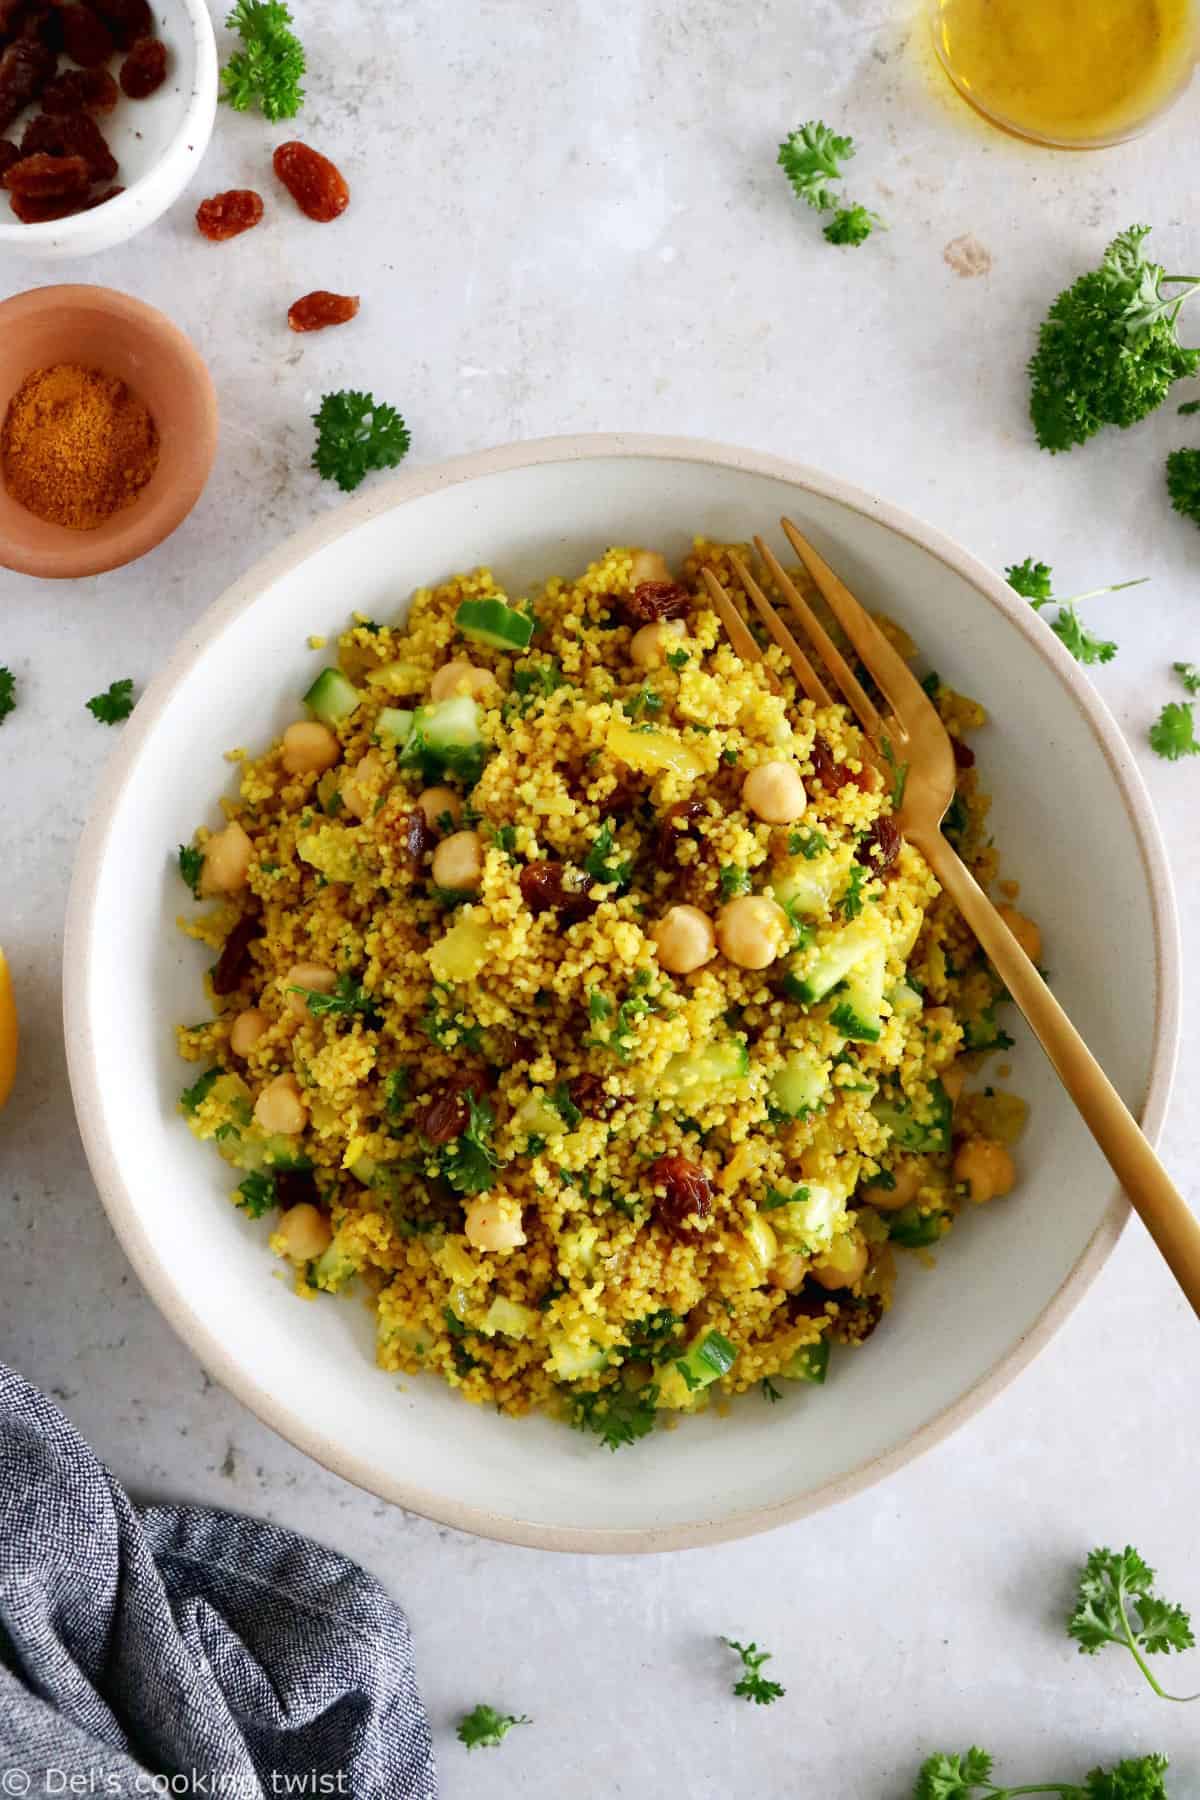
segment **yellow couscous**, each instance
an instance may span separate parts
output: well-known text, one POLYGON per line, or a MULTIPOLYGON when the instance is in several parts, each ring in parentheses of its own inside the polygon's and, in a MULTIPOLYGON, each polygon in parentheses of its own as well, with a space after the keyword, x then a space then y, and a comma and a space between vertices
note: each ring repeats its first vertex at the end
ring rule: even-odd
MULTIPOLYGON (((180 1102, 190 1124, 239 1174, 232 1200, 253 1218, 272 1216, 270 1247, 293 1266, 299 1292, 315 1301, 353 1284, 373 1307, 383 1369, 436 1372, 470 1399, 513 1413, 548 1407, 615 1446, 722 1395, 824 1380, 831 1346, 863 1344, 891 1304, 897 1246, 928 1254, 965 1204, 1008 1193, 1023 1103, 993 1090, 965 1095, 964 1078, 1007 1040, 995 1019, 1001 984, 892 814, 897 771, 878 768, 844 708, 813 709, 774 645, 757 665, 738 660, 703 594, 702 566, 729 580, 728 548, 698 539, 677 580, 654 552, 613 548, 576 579, 553 578, 529 600, 509 601, 486 568, 417 594, 404 625, 356 619, 280 740, 259 757, 236 751, 241 780, 222 827, 180 850, 181 872, 216 907, 184 928, 219 954, 208 981, 215 1019, 179 1032, 183 1056, 208 1065, 180 1102)), ((945 826, 984 883, 996 875, 968 733, 983 712, 928 677, 958 751, 959 790, 945 826)), ((1036 957, 1036 926, 1009 907, 1009 924, 1036 957)))

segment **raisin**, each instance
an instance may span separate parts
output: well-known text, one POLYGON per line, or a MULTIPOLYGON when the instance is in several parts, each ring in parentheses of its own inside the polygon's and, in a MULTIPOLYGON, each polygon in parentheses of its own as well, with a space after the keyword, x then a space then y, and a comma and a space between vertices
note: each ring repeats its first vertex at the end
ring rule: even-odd
POLYGON ((470 1117, 467 1095, 472 1094, 477 1101, 483 1099, 487 1092, 486 1079, 478 1072, 459 1071, 431 1090, 432 1098, 418 1109, 415 1118, 416 1128, 430 1145, 443 1145, 460 1136, 468 1128, 470 1117))
POLYGON ((627 816, 634 808, 641 792, 629 771, 623 768, 618 771, 614 786, 608 795, 598 803, 599 814, 602 819, 627 816))
POLYGON ((654 1214, 671 1236, 681 1239, 697 1236, 697 1223, 708 1217, 711 1207, 711 1187, 708 1177, 699 1165, 680 1155, 662 1155, 649 1166, 648 1175, 653 1186, 664 1188, 664 1194, 654 1196, 654 1214))
POLYGON ((139 39, 154 35, 154 19, 148 0, 98 0, 95 9, 106 23, 118 50, 127 51, 139 39))
POLYGON ((94 68, 106 64, 114 54, 113 38, 103 20, 88 6, 73 3, 59 9, 63 38, 63 46, 68 56, 82 68, 94 68))
POLYGON ((815 777, 829 795, 835 794, 848 785, 853 785, 865 790, 873 790, 875 783, 874 775, 866 766, 858 772, 851 771, 845 763, 837 761, 828 742, 820 733, 814 739, 811 755, 815 777))
POLYGON ((839 1299, 839 1313, 831 1329, 831 1336, 838 1341, 848 1344, 860 1344, 866 1341, 876 1330, 884 1315, 884 1305, 881 1296, 872 1294, 856 1299, 839 1299))
POLYGON ((888 815, 875 820, 856 848, 855 859, 873 873, 882 873, 890 869, 897 859, 902 841, 902 833, 895 819, 888 815))
POLYGON ((675 803, 658 822, 655 843, 658 866, 665 870, 674 868, 677 863, 676 853, 680 838, 688 833, 693 822, 704 814, 704 806, 698 799, 693 798, 675 803))
POLYGON ((956 767, 967 770, 976 764, 976 753, 963 741, 951 735, 950 741, 953 756, 956 767))
POLYGON ((619 597, 617 603, 626 623, 636 627, 662 620, 684 617, 691 611, 692 597, 687 589, 674 582, 646 582, 638 585, 628 594, 619 597))
POLYGON ((275 172, 302 212, 317 222, 330 222, 341 214, 349 203, 349 188, 344 178, 334 164, 318 152, 298 141, 291 140, 278 147, 274 153, 273 164, 275 172))
POLYGON ((21 158, 21 153, 18 147, 9 140, 0 138, 0 184, 3 184, 3 178, 9 168, 21 158))
POLYGON ((38 41, 56 53, 63 49, 64 37, 61 11, 60 7, 47 5, 33 8, 26 16, 21 33, 24 38, 38 41))
POLYGON ((603 1118, 611 1114, 618 1103, 617 1099, 607 1092, 603 1078, 594 1073, 585 1071, 571 1081, 568 1088, 568 1095, 571 1102, 586 1117, 603 1118))
POLYGON ((584 872, 559 861, 542 860, 526 864, 521 873, 519 884, 522 896, 535 917, 549 911, 557 911, 565 927, 591 916, 599 903, 589 898, 591 881, 584 872))
POLYGON ((204 200, 197 209, 196 222, 200 234, 211 241, 225 241, 255 227, 263 218, 264 204, 261 197, 253 190, 229 190, 204 200))
POLYGON ((134 43, 123 61, 120 72, 120 85, 123 92, 132 99, 143 99, 158 90, 166 80, 167 64, 167 47, 155 37, 144 37, 134 43))
POLYGON ((56 157, 80 156, 88 163, 93 181, 109 182, 117 175, 118 164, 96 122, 87 112, 53 115, 42 113, 30 122, 23 135, 21 147, 24 155, 42 152, 56 157))
POLYGON ((86 210, 81 195, 37 199, 13 193, 10 200, 12 211, 22 223, 37 224, 59 220, 86 210))
POLYGON ((216 996, 226 996, 240 989, 251 969, 250 949, 254 941, 262 935, 263 927, 258 914, 248 913, 241 918, 229 933, 212 974, 212 990, 216 996))
POLYGON ((26 0, 0 0, 0 41, 7 42, 21 32, 27 7, 26 0))
POLYGON ((413 865, 419 867, 428 853, 434 848, 438 841, 437 833, 429 824, 422 809, 418 806, 401 814, 398 821, 398 837, 405 855, 413 865))
POLYGON ((56 71, 57 63, 55 52, 37 40, 20 39, 0 54, 0 132, 4 131, 37 96, 56 71))
POLYGON ((57 157, 44 154, 36 154, 21 159, 9 168, 4 178, 4 184, 13 194, 27 200, 78 198, 88 189, 90 178, 88 163, 80 156, 57 157))
POLYGON ((271 1170, 274 1181, 277 1202, 280 1208, 285 1210, 302 1203, 320 1206, 321 1198, 312 1171, 281 1169, 271 1170))
POLYGON ((119 90, 116 81, 106 68, 68 70, 61 74, 45 88, 41 96, 42 110, 48 114, 60 114, 84 111, 108 113, 114 109, 119 98, 119 90))
POLYGON ((323 290, 317 290, 294 302, 288 311, 288 322, 292 331, 299 333, 310 332, 345 323, 353 319, 359 311, 360 302, 358 296, 344 296, 323 290))

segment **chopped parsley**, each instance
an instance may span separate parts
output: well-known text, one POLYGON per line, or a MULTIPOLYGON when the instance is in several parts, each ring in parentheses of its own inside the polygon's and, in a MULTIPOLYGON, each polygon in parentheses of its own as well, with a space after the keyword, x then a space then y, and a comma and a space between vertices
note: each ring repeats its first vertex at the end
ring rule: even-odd
POLYGON ((244 48, 233 54, 221 71, 221 98, 235 110, 246 111, 255 103, 266 118, 272 122, 296 116, 303 102, 305 94, 300 82, 306 68, 305 51, 291 28, 293 16, 280 0, 239 0, 226 19, 226 28, 240 34, 244 48))
POLYGON ((636 720, 644 716, 653 717, 662 711, 664 703, 662 697, 645 683, 632 697, 624 700, 623 709, 629 719, 636 720))
POLYGON ((555 659, 514 670, 512 679, 513 689, 517 695, 526 700, 547 697, 564 685, 569 685, 559 663, 555 659))
POLYGON ((786 1690, 778 1683, 768 1679, 761 1674, 762 1667, 772 1659, 771 1653, 759 1650, 755 1643, 743 1644, 722 1636, 719 1641, 737 1654, 741 1661, 743 1673, 732 1689, 733 1694, 757 1705, 767 1705, 784 1696, 786 1690))
POLYGON ((457 1738, 470 1750, 479 1747, 497 1747, 513 1727, 532 1724, 532 1720, 528 1716, 503 1714, 493 1707, 485 1703, 480 1703, 460 1720, 457 1730, 457 1738))
POLYGON ((409 1101, 410 1071, 404 1067, 391 1072, 386 1078, 384 1092, 385 1115, 388 1122, 394 1125, 400 1123, 409 1101))
POLYGON ((748 871, 735 865, 726 865, 721 868, 719 875, 719 888, 722 901, 727 901, 735 897, 749 892, 751 887, 751 878, 748 871))
POLYGON ((678 1340, 684 1328, 684 1320, 669 1308, 662 1308, 629 1325, 626 1347, 632 1357, 658 1364, 672 1359, 678 1346, 678 1340))
POLYGON ((876 225, 882 224, 880 215, 857 203, 838 210, 830 222, 824 227, 823 234, 826 240, 834 245, 857 247, 864 242, 876 225))
POLYGON ((455 1049, 459 1044, 474 1051, 482 1051, 482 1030, 478 1024, 468 1023, 465 1014, 457 1005, 453 987, 446 984, 435 983, 420 1023, 421 1030, 441 1049, 455 1049), (454 1010, 441 1010, 448 1003, 454 1010))
POLYGON ((849 871, 848 884, 837 904, 837 909, 844 920, 849 921, 861 915, 864 906, 863 885, 868 877, 868 872, 864 866, 858 863, 853 863, 849 871))
POLYGON ((16 708, 16 686, 15 677, 9 667, 0 667, 0 724, 16 708))
POLYGON ((351 491, 359 486, 369 472, 399 465, 411 445, 411 436, 401 415, 390 405, 377 402, 371 394, 351 389, 326 393, 313 420, 318 436, 311 461, 322 478, 335 481, 342 491, 351 491))
POLYGON ((613 1451, 632 1444, 648 1435, 654 1429, 658 1387, 651 1383, 637 1390, 620 1384, 603 1388, 598 1391, 573 1394, 570 1399, 570 1422, 575 1429, 594 1433, 606 1447, 613 1451))
POLYGON ((628 885, 632 869, 632 858, 619 859, 615 853, 615 838, 611 821, 606 819, 583 861, 582 867, 594 882, 623 888, 628 885))
POLYGON ((666 663, 676 672, 681 671, 690 660, 689 652, 681 648, 667 652, 666 663))
MULTIPOLYGON (((500 827, 488 827, 493 844, 511 858, 516 848, 516 827, 511 824, 505 824, 500 827)), ((458 894, 455 901, 460 900, 465 896, 458 894)))
POLYGON ((1172 665, 1172 669, 1179 677, 1184 687, 1189 694, 1194 695, 1200 694, 1200 669, 1193 663, 1176 661, 1172 665))
POLYGON ((783 1396, 781 1392, 769 1377, 762 1379, 760 1386, 764 1399, 773 1404, 781 1400, 783 1396))
POLYGON ((196 898, 200 898, 199 885, 204 859, 204 853, 194 845, 179 845, 178 850, 178 868, 182 880, 196 898))
POLYGON ((722 764, 732 767, 737 765, 739 760, 739 752, 736 747, 728 746, 723 748, 720 754, 720 760, 722 764))
POLYGON ((304 995, 309 1013, 315 1017, 346 1017, 361 1016, 369 1024, 381 1023, 381 1016, 376 998, 368 992, 349 975, 342 975, 331 993, 322 993, 297 985, 289 986, 288 992, 304 995))
POLYGON ((900 812, 903 802, 909 770, 909 763, 899 763, 890 739, 884 737, 882 744, 884 758, 893 773, 892 809, 895 814, 900 812))
POLYGON ((549 1102, 559 1114, 568 1130, 574 1130, 581 1122, 583 1115, 580 1109, 571 1101, 567 1083, 560 1083, 548 1096, 549 1102))
POLYGON ((443 1148, 439 1156, 441 1172, 456 1192, 466 1195, 488 1191, 494 1184, 494 1172, 500 1162, 492 1147, 491 1138, 495 1123, 494 1111, 488 1100, 478 1100, 469 1089, 464 1095, 469 1113, 469 1122, 462 1134, 443 1148))
POLYGON ((1158 717, 1150 727, 1148 734, 1150 746, 1159 757, 1174 761, 1200 752, 1200 743, 1195 736, 1192 702, 1168 702, 1163 707, 1158 717))
POLYGON ((759 1203, 759 1210, 765 1212, 775 1210, 793 1203, 805 1201, 809 1198, 809 1190, 807 1186, 798 1186, 791 1195, 773 1187, 768 1187, 766 1198, 759 1203))
POLYGON ((828 841, 818 830, 810 829, 789 833, 788 852, 792 855, 798 854, 811 861, 828 850, 828 841))
POLYGON ((134 706, 132 677, 112 682, 108 689, 88 700, 85 704, 96 720, 107 725, 114 725, 128 718, 134 706))
POLYGON ((260 1171, 253 1171, 238 1186, 236 1204, 253 1219, 259 1219, 278 1205, 276 1184, 273 1176, 260 1171))
POLYGON ((1166 1694, 1144 1659, 1146 1655, 1184 1651, 1196 1646, 1190 1618, 1181 1605, 1169 1603, 1154 1591, 1155 1572, 1131 1546, 1118 1553, 1102 1546, 1091 1551, 1079 1578, 1075 1604, 1066 1629, 1084 1654, 1094 1654, 1110 1643, 1128 1649, 1153 1691, 1162 1698, 1180 1701, 1199 1697, 1166 1694))
POLYGON ((180 1103, 188 1114, 195 1115, 222 1072, 219 1066, 215 1065, 199 1076, 195 1082, 183 1091, 180 1097, 180 1103))

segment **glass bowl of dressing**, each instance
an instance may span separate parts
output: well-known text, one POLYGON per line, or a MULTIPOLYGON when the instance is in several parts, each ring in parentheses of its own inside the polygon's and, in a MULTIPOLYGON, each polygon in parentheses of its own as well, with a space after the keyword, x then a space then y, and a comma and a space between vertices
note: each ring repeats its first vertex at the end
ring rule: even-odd
POLYGON ((1116 144, 1143 131, 1174 103, 1189 83, 1200 47, 1200 0, 927 0, 936 52, 952 82, 967 101, 993 123, 1014 134, 1052 147, 1084 149, 1116 144))

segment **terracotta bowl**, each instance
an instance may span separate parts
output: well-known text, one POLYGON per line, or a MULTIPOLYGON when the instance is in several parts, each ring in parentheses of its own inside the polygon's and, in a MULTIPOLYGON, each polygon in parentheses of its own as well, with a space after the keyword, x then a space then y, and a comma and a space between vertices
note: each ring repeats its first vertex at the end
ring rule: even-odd
POLYGON ((158 427, 162 449, 155 473, 136 501, 92 531, 74 531, 41 521, 0 488, 0 566, 44 578, 80 578, 120 567, 146 554, 172 533, 195 505, 211 469, 217 442, 217 404, 211 378, 195 347, 163 313, 129 296, 94 285, 60 285, 30 290, 0 304, 0 421, 23 381, 37 369, 72 362, 119 377, 146 403, 158 427))

